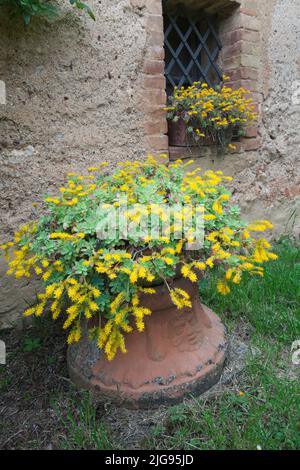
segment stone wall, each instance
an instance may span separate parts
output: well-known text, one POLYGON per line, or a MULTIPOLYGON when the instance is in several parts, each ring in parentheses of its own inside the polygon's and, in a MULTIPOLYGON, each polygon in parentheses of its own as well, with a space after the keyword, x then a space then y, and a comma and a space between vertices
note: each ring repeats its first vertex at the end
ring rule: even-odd
POLYGON ((143 114, 139 106, 140 97, 141 73, 144 62, 146 39, 144 8, 139 8, 138 2, 127 0, 104 0, 100 2, 88 0, 97 17, 96 23, 84 14, 79 15, 71 8, 65 8, 60 19, 49 25, 35 20, 26 31, 22 26, 8 25, 6 17, 0 19, 0 80, 6 81, 7 97, 7 106, 0 105, 0 164, 1 168, 0 185, 1 194, 0 205, 1 232, 5 234, 12 231, 20 222, 34 216, 32 202, 39 200, 42 194, 58 186, 66 173, 71 170, 82 170, 100 160, 107 160, 114 164, 117 160, 140 158, 145 154, 145 141, 143 125, 143 114))
MULTIPOLYGON (((112 168, 119 159, 142 159, 147 151, 159 152, 168 150, 167 126, 164 109, 166 97, 165 93, 162 9, 161 0, 88 0, 97 17, 96 23, 68 7, 63 7, 62 16, 52 24, 36 21, 25 31, 22 25, 8 24, 6 18, 0 17, 0 79, 6 83, 7 105, 0 104, 0 225, 1 229, 0 242, 8 237, 19 224, 38 215, 32 203, 40 200, 43 194, 56 191, 65 175, 70 170, 84 171, 86 167, 107 159, 112 168)), ((213 12, 222 13, 225 65, 236 82, 251 86, 259 105, 260 119, 259 128, 250 131, 248 143, 254 138, 255 146, 224 157, 212 155, 204 149, 196 152, 196 164, 206 168, 221 169, 235 177, 233 189, 235 198, 241 205, 247 219, 268 217, 276 224, 274 235, 300 232, 299 204, 300 56, 299 0, 269 0, 265 2, 254 0, 181 0, 213 12)), ((23 306, 22 286, 9 289, 4 277, 5 263, 1 262, 0 319, 17 311, 23 306), (16 297, 15 292, 20 293, 21 301, 9 305, 8 297, 16 297)))
POLYGON ((261 113, 261 124, 259 130, 261 145, 258 151, 252 153, 247 157, 242 169, 236 174, 235 187, 237 198, 245 214, 249 219, 265 216, 269 217, 275 225, 274 235, 289 233, 299 237, 300 230, 300 132, 300 0, 268 0, 268 2, 257 2, 261 25, 260 42, 261 63, 260 68, 260 81, 262 94, 261 113))

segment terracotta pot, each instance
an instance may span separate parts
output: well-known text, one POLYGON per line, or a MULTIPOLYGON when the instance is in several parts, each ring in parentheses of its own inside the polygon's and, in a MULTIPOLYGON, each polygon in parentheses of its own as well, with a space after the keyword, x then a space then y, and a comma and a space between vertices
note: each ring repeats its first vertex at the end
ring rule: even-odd
POLYGON ((169 145, 172 146, 180 146, 185 147, 189 145, 190 144, 187 133, 186 129, 186 125, 183 119, 180 119, 176 122, 172 121, 168 121, 168 129, 169 145))
POLYGON ((180 311, 174 306, 165 285, 158 286, 156 295, 142 295, 141 304, 151 309, 153 313, 145 318, 145 331, 141 333, 135 331, 126 336, 126 345, 128 352, 124 354, 118 352, 113 361, 109 362, 94 342, 90 342, 86 333, 80 342, 70 347, 68 351, 68 365, 71 378, 77 386, 90 389, 101 399, 112 401, 128 407, 151 407, 166 403, 176 403, 188 394, 200 395, 217 382, 221 374, 226 354, 226 344, 224 327, 218 317, 200 302, 197 285, 181 278, 174 281, 174 286, 186 290, 192 299, 192 307, 180 311))

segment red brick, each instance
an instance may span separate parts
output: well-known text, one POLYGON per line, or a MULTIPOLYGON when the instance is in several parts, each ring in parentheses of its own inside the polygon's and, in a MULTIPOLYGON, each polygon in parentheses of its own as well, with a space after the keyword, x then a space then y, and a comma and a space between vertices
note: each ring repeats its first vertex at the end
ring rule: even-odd
POLYGON ((253 106, 253 110, 252 111, 257 114, 260 115, 261 113, 261 104, 257 103, 254 102, 252 106, 253 106))
POLYGON ((259 68, 260 64, 260 58, 258 55, 242 54, 241 55, 241 66, 243 66, 253 68, 259 68))
POLYGON ((146 0, 146 4, 147 12, 152 13, 150 14, 162 15, 162 4, 161 0, 146 0))
POLYGON ((149 103, 153 106, 158 105, 166 105, 167 98, 166 93, 164 89, 148 89, 143 93, 144 99, 144 101, 149 103))
POLYGON ((258 80, 258 69, 254 69, 247 67, 239 67, 235 69, 233 69, 227 72, 226 68, 224 66, 224 72, 225 74, 230 76, 232 82, 235 82, 239 80, 251 80, 255 82, 258 80))
POLYGON ((166 134, 168 131, 167 119, 162 119, 159 121, 155 122, 151 121, 145 122, 143 126, 146 134, 149 135, 162 134, 166 134))
POLYGON ((254 68, 246 67, 241 67, 240 70, 241 74, 241 78, 244 79, 249 80, 247 79, 253 80, 257 80, 258 78, 258 70, 254 68))
POLYGON ((225 46, 232 45, 242 40, 242 31, 239 27, 239 29, 231 31, 230 31, 224 35, 223 40, 223 45, 225 46))
POLYGON ((241 22, 241 26, 246 29, 252 31, 260 31, 260 26, 261 28, 260 21, 257 17, 251 16, 245 14, 241 14, 240 16, 241 22))
POLYGON ((228 57, 237 55, 237 54, 241 53, 242 49, 242 41, 238 41, 237 43, 231 44, 227 46, 223 47, 222 54, 224 59, 228 57))
POLYGON ((144 76, 142 79, 142 87, 146 89, 165 89, 165 77, 162 75, 153 75, 155 76, 148 75, 144 75, 144 76))
POLYGON ((252 151, 260 149, 261 143, 259 138, 252 138, 246 139, 248 138, 243 138, 242 141, 242 146, 245 151, 252 151))
POLYGON ((241 80, 240 82, 242 87, 251 92, 251 93, 259 91, 258 90, 258 81, 254 80, 241 80))
POLYGON ((253 43, 259 43, 260 39, 260 35, 258 31, 254 31, 245 29, 244 28, 241 28, 234 30, 224 34, 223 39, 223 45, 226 46, 235 44, 236 42, 243 41, 247 41, 253 43))
POLYGON ((163 30, 159 31, 147 31, 148 35, 147 36, 147 47, 150 46, 156 46, 163 47, 164 43, 164 35, 163 30))
POLYGON ((151 136, 147 136, 146 142, 147 140, 148 147, 154 151, 165 150, 163 149, 168 149, 168 136, 166 135, 149 135, 151 136))
POLYGON ((165 106, 154 106, 149 105, 148 107, 149 111, 149 115, 151 115, 151 119, 154 120, 160 119, 163 115, 165 117, 167 113, 166 109, 165 111, 165 106))
POLYGON ((245 95, 252 99, 254 103, 258 103, 259 104, 263 102, 263 94, 258 92, 254 92, 247 95, 245 95))
POLYGON ((146 59, 144 63, 143 72, 146 74, 154 75, 157 74, 164 74, 165 63, 161 60, 156 60, 146 59))
POLYGON ((228 73, 230 77, 230 71, 231 69, 235 69, 241 66, 241 55, 236 55, 234 56, 226 57, 224 60, 224 69, 229 71, 228 73))
POLYGON ((259 43, 260 41, 260 35, 259 31, 255 31, 244 29, 242 29, 241 32, 241 40, 246 41, 253 43, 259 43))
POLYGON ((159 32, 163 31, 163 19, 162 15, 151 15, 153 14, 146 16, 146 31, 150 31, 159 32))
POLYGON ((245 8, 246 7, 241 7, 239 11, 244 14, 249 16, 253 16, 254 17, 258 15, 258 14, 257 10, 253 9, 245 8))
POLYGON ((245 137, 250 138, 252 138, 257 137, 258 133, 258 126, 256 125, 250 125, 252 126, 248 126, 247 129, 245 137))
POLYGON ((139 109, 140 108, 145 114, 146 112, 148 117, 149 116, 151 115, 151 117, 157 115, 156 113, 164 113, 166 116, 165 105, 159 105, 151 103, 149 100, 145 99, 144 98, 144 94, 143 97, 140 101, 139 109))
POLYGON ((241 83, 238 79, 237 81, 228 81, 226 84, 226 85, 235 90, 239 89, 241 87, 241 83))
POLYGON ((169 149, 169 156, 171 161, 174 161, 183 158, 183 159, 189 156, 188 149, 185 147, 180 147, 170 146, 169 149))
POLYGON ((165 56, 165 51, 163 47, 159 46, 152 46, 147 49, 147 58, 154 60, 164 60, 165 56))
POLYGON ((239 68, 231 70, 227 73, 226 69, 224 69, 224 73, 230 77, 231 81, 231 82, 235 82, 239 81, 242 77, 241 76, 241 69, 239 66, 239 68))

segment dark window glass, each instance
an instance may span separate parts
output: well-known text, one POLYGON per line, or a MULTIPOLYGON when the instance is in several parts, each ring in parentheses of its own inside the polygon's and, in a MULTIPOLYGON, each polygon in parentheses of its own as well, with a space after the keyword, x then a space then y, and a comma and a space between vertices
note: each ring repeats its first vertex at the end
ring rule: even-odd
POLYGON ((218 56, 222 46, 218 36, 215 19, 204 14, 200 14, 188 17, 179 13, 174 15, 164 14, 164 35, 165 57, 165 72, 168 94, 172 93, 174 86, 190 86, 194 81, 206 82, 214 88, 222 79, 222 73, 217 63, 218 56))

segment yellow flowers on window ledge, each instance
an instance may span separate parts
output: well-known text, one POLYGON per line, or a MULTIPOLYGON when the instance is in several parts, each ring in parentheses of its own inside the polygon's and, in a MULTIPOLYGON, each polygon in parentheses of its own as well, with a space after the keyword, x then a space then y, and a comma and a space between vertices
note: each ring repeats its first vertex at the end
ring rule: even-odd
POLYGON ((193 283, 217 268, 219 278, 215 287, 222 296, 229 294, 232 286, 242 282, 244 274, 263 276, 264 272, 263 263, 276 259, 268 240, 254 236, 273 227, 267 220, 255 221, 249 225, 241 220, 239 208, 230 204, 231 195, 225 185, 233 178, 224 176, 222 172, 194 170, 188 171, 189 164, 179 160, 173 163, 160 164, 150 155, 145 161, 120 163, 114 173, 103 172, 104 163, 90 168, 87 176, 70 173, 65 187, 59 189, 59 195, 44 198, 44 215, 37 221, 28 223, 15 233, 14 240, 1 246, 9 265, 7 273, 17 278, 39 276, 45 284, 44 292, 38 295, 37 302, 24 312, 25 316, 39 316, 48 312, 54 320, 61 318, 63 329, 68 330, 68 345, 79 341, 82 334, 82 322, 86 322, 91 336, 111 361, 118 350, 126 352, 126 335, 136 329, 141 333, 145 327, 144 318, 152 312, 142 304, 141 298, 145 295, 157 295, 155 286, 164 283, 175 306, 186 315, 191 305, 189 294, 173 284, 175 277, 181 276, 193 283))
POLYGON ((167 119, 172 122, 180 122, 184 123, 188 140, 195 143, 205 143, 215 144, 226 150, 234 150, 235 147, 232 141, 246 134, 247 125, 251 124, 257 119, 257 115, 254 111, 254 106, 251 98, 249 98, 250 91, 243 88, 235 90, 225 84, 229 77, 223 76, 224 82, 214 89, 209 87, 206 83, 195 82, 192 86, 187 87, 175 88, 173 94, 168 98, 167 115, 167 119))

